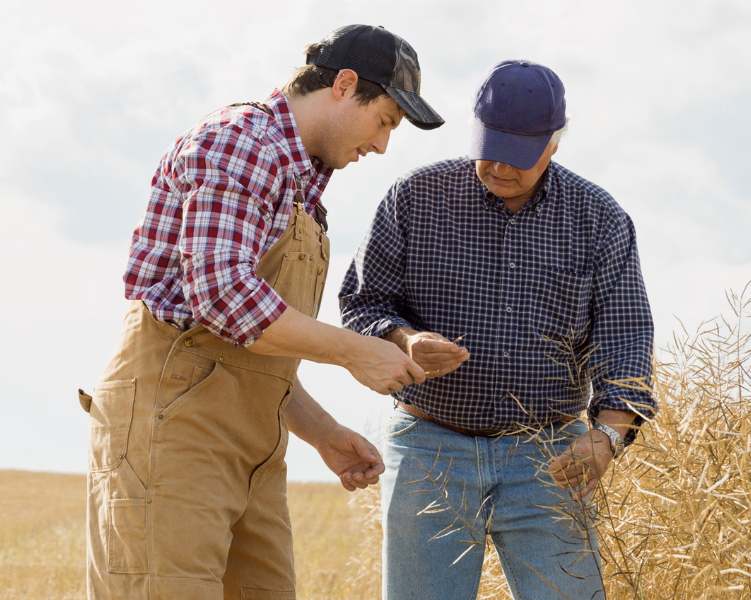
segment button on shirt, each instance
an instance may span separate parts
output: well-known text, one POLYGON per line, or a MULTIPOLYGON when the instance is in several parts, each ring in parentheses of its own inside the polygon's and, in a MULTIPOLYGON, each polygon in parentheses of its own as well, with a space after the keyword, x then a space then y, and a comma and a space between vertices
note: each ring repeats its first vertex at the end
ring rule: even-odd
POLYGON ((396 182, 378 208, 375 218, 347 273, 339 295, 344 326, 359 332, 381 337, 398 326, 439 333, 451 340, 468 333, 461 343, 467 346, 471 358, 450 374, 407 387, 393 395, 442 421, 465 428, 502 430, 521 425, 547 424, 588 407, 592 418, 602 409, 632 410, 649 417, 657 407, 646 387, 650 385, 653 324, 642 278, 632 221, 607 192, 551 161, 537 194, 514 215, 477 178, 473 161, 463 157, 421 167, 396 182))
POLYGON ((306 212, 312 215, 333 171, 316 159, 311 159, 303 146, 285 95, 276 89, 265 103, 272 112, 272 117, 248 104, 230 106, 208 115, 176 141, 165 153, 153 178, 148 206, 133 235, 125 278, 126 298, 143 300, 155 318, 183 331, 201 323, 218 336, 237 346, 247 346, 284 312, 286 304, 267 282, 255 275, 257 265, 264 253, 282 236, 289 222, 298 180, 304 197, 306 212))

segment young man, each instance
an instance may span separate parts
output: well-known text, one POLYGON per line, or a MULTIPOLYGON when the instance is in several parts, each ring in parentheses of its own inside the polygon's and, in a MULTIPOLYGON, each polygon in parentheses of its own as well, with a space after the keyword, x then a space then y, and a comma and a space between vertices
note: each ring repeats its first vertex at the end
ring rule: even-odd
POLYGON ((608 193, 552 161, 566 120, 563 82, 549 69, 527 61, 505 61, 495 66, 477 91, 470 156, 425 166, 398 180, 383 201, 339 292, 344 325, 356 331, 395 342, 426 371, 427 383, 394 392, 398 405, 390 421, 384 452, 385 471, 381 486, 384 521, 384 598, 391 600, 473 598, 478 591, 486 533, 492 537, 515 599, 603 598, 597 542, 583 503, 612 460, 635 435, 635 427, 656 408, 649 391, 653 329, 631 221, 608 193), (433 500, 427 491, 442 492, 433 510, 422 511, 433 500), (480 545, 454 564, 473 538, 480 545), (579 524, 559 519, 559 510, 573 514, 579 524), (578 417, 587 408, 592 430, 578 417))
POLYGON ((379 27, 355 25, 338 29, 306 50, 308 64, 262 104, 228 106, 199 121, 167 150, 156 171, 146 212, 134 233, 125 279, 127 297, 132 301, 118 345, 92 397, 81 392, 80 402, 90 413, 90 462, 88 515, 88 589, 90 598, 210 599, 293 599, 295 589, 284 458, 288 429, 313 445, 349 491, 376 482, 383 467, 376 449, 356 433, 337 424, 305 391, 295 375, 299 359, 342 365, 360 382, 383 394, 424 379, 423 371, 394 344, 315 322, 328 267, 329 245, 320 198, 332 172, 370 152, 385 153, 390 135, 404 116, 420 128, 433 129, 444 122, 419 95, 420 75, 416 53, 404 40, 379 27))

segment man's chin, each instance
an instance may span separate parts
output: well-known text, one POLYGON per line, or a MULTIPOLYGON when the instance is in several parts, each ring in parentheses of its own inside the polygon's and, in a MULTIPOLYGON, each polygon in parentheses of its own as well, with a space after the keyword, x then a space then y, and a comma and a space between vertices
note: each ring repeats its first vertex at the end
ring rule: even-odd
POLYGON ((331 169, 340 170, 344 168, 352 162, 355 161, 338 158, 340 159, 331 158, 325 159, 320 157, 316 157, 325 165, 331 169))

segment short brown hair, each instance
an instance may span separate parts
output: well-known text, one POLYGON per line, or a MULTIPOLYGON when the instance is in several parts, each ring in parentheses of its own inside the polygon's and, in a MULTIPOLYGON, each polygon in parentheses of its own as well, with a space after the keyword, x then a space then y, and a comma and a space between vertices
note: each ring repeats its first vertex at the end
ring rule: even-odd
MULTIPOLYGON (((287 96, 302 96, 318 90, 333 86, 339 72, 333 69, 310 64, 297 69, 281 89, 287 96)), ((367 105, 383 95, 387 95, 386 91, 381 85, 358 77, 354 98, 358 100, 360 105, 367 105)), ((304 51, 305 56, 317 54, 320 49, 320 44, 316 43, 306 47, 304 51)))

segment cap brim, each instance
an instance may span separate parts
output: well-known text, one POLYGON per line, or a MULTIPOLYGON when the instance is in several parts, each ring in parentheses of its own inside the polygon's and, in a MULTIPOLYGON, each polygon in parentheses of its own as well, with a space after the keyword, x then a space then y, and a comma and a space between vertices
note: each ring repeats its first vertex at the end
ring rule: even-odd
POLYGON ((503 163, 522 170, 527 170, 533 168, 544 152, 553 134, 535 135, 524 135, 508 133, 486 127, 476 118, 472 126, 469 156, 471 160, 485 160, 503 163))
POLYGON ((444 120, 422 98, 419 94, 384 85, 385 90, 406 113, 406 118, 417 127, 426 130, 434 129, 444 124, 444 120))

